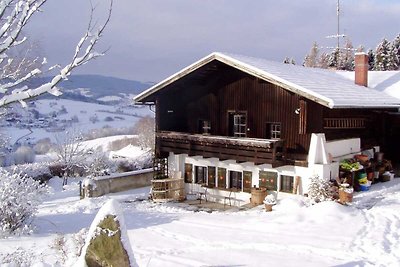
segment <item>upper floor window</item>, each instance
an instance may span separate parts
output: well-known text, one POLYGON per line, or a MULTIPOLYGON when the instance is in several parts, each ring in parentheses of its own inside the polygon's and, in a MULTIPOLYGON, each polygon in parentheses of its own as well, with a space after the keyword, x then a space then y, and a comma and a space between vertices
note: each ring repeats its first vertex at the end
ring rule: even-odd
POLYGON ((229 121, 230 135, 236 137, 246 137, 247 133, 246 134, 247 126, 247 117, 246 113, 242 112, 238 113, 239 112, 230 112, 228 113, 229 117, 229 121))
POLYGON ((199 120, 199 133, 204 134, 211 134, 211 122, 208 120, 199 120))
POLYGON ((281 124, 279 123, 267 123, 267 134, 266 138, 269 139, 280 139, 281 137, 281 124))

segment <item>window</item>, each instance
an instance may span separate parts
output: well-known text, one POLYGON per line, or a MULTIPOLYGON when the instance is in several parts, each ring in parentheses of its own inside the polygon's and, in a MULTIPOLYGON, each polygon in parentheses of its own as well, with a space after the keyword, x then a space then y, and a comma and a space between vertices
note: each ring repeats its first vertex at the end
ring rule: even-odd
POLYGON ((229 188, 241 190, 242 188, 242 174, 241 172, 233 171, 229 171, 229 188))
POLYGON ((199 120, 199 133, 204 134, 210 134, 211 132, 211 122, 208 120, 199 120))
POLYGON ((264 171, 260 171, 259 174, 259 187, 267 188, 267 190, 276 191, 277 189, 277 180, 278 174, 275 172, 264 171))
POLYGON ((245 112, 239 112, 241 113, 234 112, 230 112, 228 113, 229 121, 229 127, 230 135, 236 137, 246 137, 247 133, 247 117, 245 112))
POLYGON ((226 169, 224 168, 218 168, 218 188, 226 188, 226 169))
POLYGON ((214 188, 216 184, 215 177, 216 179, 216 168, 214 167, 208 167, 208 184, 207 182, 208 187, 214 188))
POLYGON ((289 193, 293 193, 293 186, 294 178, 293 176, 289 176, 281 175, 281 183, 280 191, 289 193))
POLYGON ((191 164, 187 164, 186 162, 185 167, 185 175, 184 177, 185 183, 192 183, 193 165, 191 164))
POLYGON ((243 171, 243 191, 245 192, 249 192, 249 193, 251 192, 252 182, 252 172, 248 171, 243 171))
POLYGON ((281 137, 281 124, 279 123, 267 123, 267 128, 266 126, 267 131, 266 136, 267 139, 280 139, 281 137))
POLYGON ((205 184, 206 182, 206 171, 207 173, 206 167, 196 166, 195 169, 195 183, 200 184, 205 184))

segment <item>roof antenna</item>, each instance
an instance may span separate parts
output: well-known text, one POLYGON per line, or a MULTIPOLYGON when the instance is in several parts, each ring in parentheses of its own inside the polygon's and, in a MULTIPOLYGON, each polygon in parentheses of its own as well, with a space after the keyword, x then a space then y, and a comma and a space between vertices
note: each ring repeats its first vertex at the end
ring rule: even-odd
POLYGON ((347 36, 344 34, 340 34, 340 0, 337 0, 337 31, 336 35, 325 36, 327 37, 325 38, 335 38, 337 39, 337 43, 335 48, 333 48, 337 50, 335 51, 339 51, 341 49, 340 46, 340 38, 344 38, 347 36))

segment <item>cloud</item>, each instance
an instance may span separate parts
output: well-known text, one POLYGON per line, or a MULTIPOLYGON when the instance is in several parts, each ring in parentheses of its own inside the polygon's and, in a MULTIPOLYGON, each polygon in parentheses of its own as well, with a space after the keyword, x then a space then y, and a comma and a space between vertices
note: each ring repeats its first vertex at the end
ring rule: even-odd
MULTIPOLYGON (((299 64, 315 40, 323 46, 333 46, 335 42, 324 37, 336 33, 336 0, 306 0, 298 1, 286 0, 278 1, 268 0, 262 1, 216 0, 116 0, 114 3, 113 18, 102 41, 104 47, 112 47, 105 57, 90 63, 79 71, 87 73, 95 73, 145 81, 158 81, 213 51, 224 51, 268 58, 272 60, 282 61, 285 56, 294 57, 299 64)), ((45 13, 37 16, 31 30, 40 40, 49 59, 60 63, 66 62, 73 51, 75 44, 84 30, 88 19, 89 4, 81 0, 58 0, 49 2, 45 7, 45 13)), ((383 36, 393 39, 399 32, 397 25, 400 5, 397 1, 355 0, 342 1, 341 27, 352 40, 354 45, 363 44, 367 47, 374 47, 383 36)), ((105 0, 98 0, 101 5, 98 12, 104 7, 105 0)))

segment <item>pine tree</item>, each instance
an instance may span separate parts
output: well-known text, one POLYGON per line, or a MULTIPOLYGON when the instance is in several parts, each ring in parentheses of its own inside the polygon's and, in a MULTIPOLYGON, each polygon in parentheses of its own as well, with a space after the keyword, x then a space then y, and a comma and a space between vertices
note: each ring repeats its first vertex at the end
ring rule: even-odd
POLYGON ((389 46, 388 56, 387 61, 386 70, 397 70, 399 66, 399 59, 397 53, 397 49, 393 43, 392 42, 389 46))
POLYGON ((395 38, 392 43, 394 47, 395 53, 396 51, 398 65, 398 69, 400 69, 400 34, 398 34, 395 38))
POLYGON ((339 56, 338 69, 343 70, 353 71, 354 69, 354 51, 352 43, 350 40, 351 39, 346 39, 346 42, 343 50, 340 51, 339 56))
POLYGON ((329 55, 328 60, 328 67, 333 68, 337 68, 338 66, 340 51, 337 47, 336 49, 332 51, 329 55))
POLYGON ((368 53, 368 58, 369 70, 374 70, 375 68, 375 54, 373 50, 371 49, 369 49, 367 55, 368 53))
POLYGON ((292 59, 291 57, 290 64, 295 65, 296 65, 296 63, 293 57, 292 59))
POLYGON ((390 44, 390 43, 385 37, 377 47, 375 53, 374 70, 379 71, 383 71, 387 70, 389 56, 390 44))
POLYGON ((328 54, 325 52, 321 54, 318 60, 318 65, 320 68, 327 69, 329 66, 329 54, 328 54))
POLYGON ((284 61, 282 62, 285 64, 290 64, 290 60, 289 57, 285 57, 284 61))

